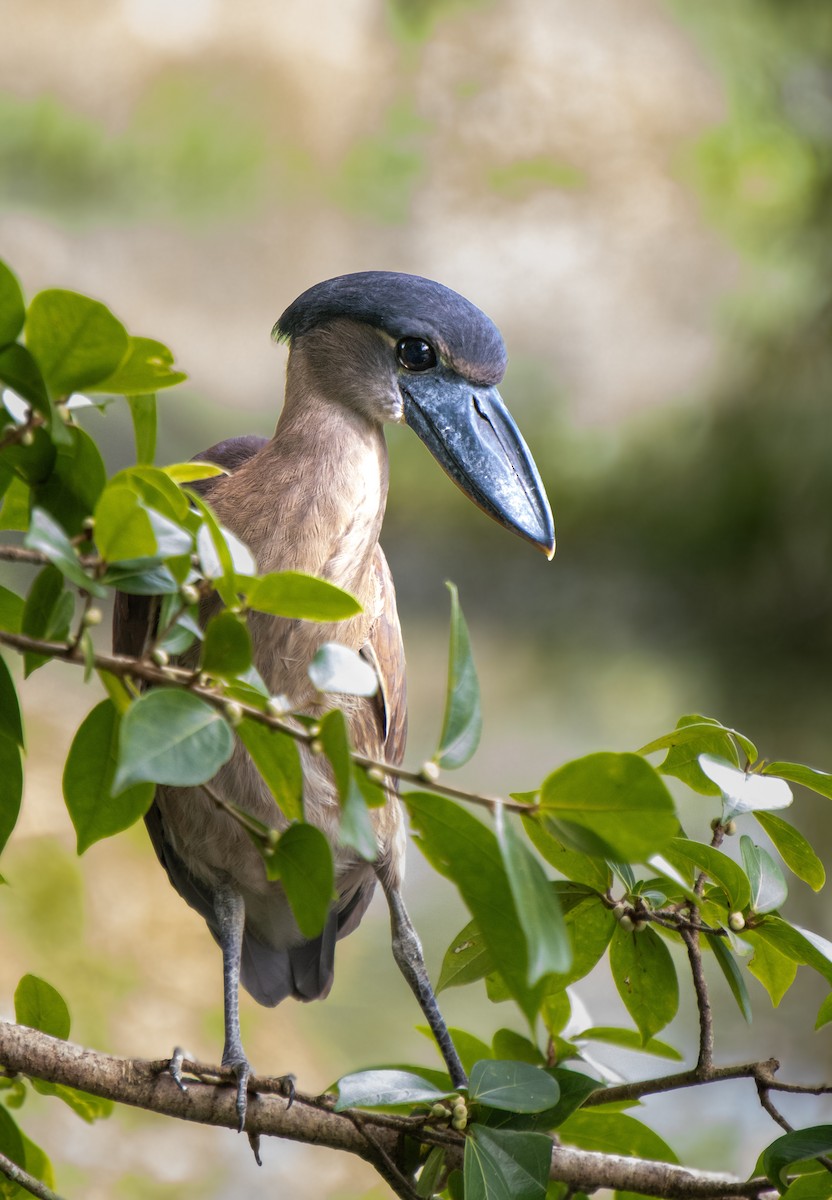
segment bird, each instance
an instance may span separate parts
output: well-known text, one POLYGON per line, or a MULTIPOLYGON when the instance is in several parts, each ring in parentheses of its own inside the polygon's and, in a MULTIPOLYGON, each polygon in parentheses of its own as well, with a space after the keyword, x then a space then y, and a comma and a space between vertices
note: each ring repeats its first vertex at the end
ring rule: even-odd
MULTIPOLYGON (((552 557, 555 543, 551 509, 535 462, 497 389, 507 367, 504 341, 493 321, 461 294, 425 277, 388 271, 363 271, 326 280, 309 288, 287 307, 274 326, 273 337, 289 344, 284 401, 273 438, 233 437, 194 456, 227 472, 201 483, 202 493, 220 521, 250 549, 261 573, 287 569, 316 575, 350 592, 362 605, 359 615, 332 625, 249 613, 254 664, 272 693, 286 697, 292 712, 320 716, 332 703, 312 683, 306 668, 322 643, 335 640, 364 655, 379 677, 376 695, 340 697, 354 750, 395 766, 403 762, 407 719, 404 651, 391 573, 378 541, 388 493, 388 460, 384 424, 407 424, 449 476, 487 515, 552 557)), ((324 832, 333 850, 336 896, 320 937, 302 936, 280 883, 268 880, 261 855, 243 828, 200 789, 159 786, 145 820, 153 846, 176 891, 205 919, 223 957, 225 1036, 222 1063, 235 1075, 238 1128, 244 1129, 251 1069, 240 1036, 238 997, 240 983, 261 1005, 274 1006, 289 996, 305 1001, 326 997, 332 985, 336 942, 356 929, 379 882, 390 909, 393 957, 425 1013, 456 1089, 466 1085, 465 1071, 440 1013, 402 892, 406 839, 401 808, 392 780, 385 805, 371 810, 378 853, 372 864, 338 841, 340 812, 336 787, 325 760, 301 746, 305 818, 324 832)), ((213 792, 280 832, 289 824, 240 743, 210 783, 213 792)), ((116 652, 140 654, 153 618, 146 596, 118 595, 113 632, 116 652)), ((171 1072, 182 1083, 175 1060, 171 1072)))

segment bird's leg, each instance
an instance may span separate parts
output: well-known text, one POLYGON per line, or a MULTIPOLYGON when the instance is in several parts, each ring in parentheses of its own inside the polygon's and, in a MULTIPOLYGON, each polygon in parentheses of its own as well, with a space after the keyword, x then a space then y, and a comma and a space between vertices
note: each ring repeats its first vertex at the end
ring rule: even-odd
POLYGON ((414 994, 427 1020, 447 1067, 454 1087, 463 1088, 467 1086, 467 1078, 443 1017, 438 1006, 425 964, 420 940, 407 912, 398 885, 386 880, 383 872, 379 871, 378 876, 385 894, 391 915, 392 948, 395 961, 414 994))
POLYGON ((237 1078, 237 1095, 236 1106, 239 1120, 238 1127, 240 1132, 244 1129, 247 1101, 247 1087, 251 1069, 242 1047, 239 1022, 239 984, 242 941, 245 921, 245 910, 243 896, 233 887, 227 883, 218 885, 214 893, 213 902, 218 925, 219 940, 223 956, 225 1040, 222 1061, 223 1066, 232 1068, 237 1078))

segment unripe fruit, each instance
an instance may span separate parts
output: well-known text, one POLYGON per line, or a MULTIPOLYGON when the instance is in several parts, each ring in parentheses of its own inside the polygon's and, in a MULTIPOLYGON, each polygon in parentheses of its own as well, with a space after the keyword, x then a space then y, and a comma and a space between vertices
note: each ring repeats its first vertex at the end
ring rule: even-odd
POLYGON ((434 783, 438 780, 440 772, 438 765, 432 761, 427 761, 423 763, 419 773, 421 777, 425 782, 434 783))
POLYGON ((736 822, 733 818, 725 824, 724 828, 726 835, 731 836, 736 834, 737 828, 736 822))
POLYGON ((634 932, 637 933, 641 932, 645 927, 647 923, 644 919, 637 919, 632 922, 632 927, 634 932))
POLYGON ((287 715, 291 710, 291 704, 288 696, 284 694, 279 694, 270 697, 266 705, 266 710, 270 716, 277 718, 287 715))
POLYGON ((620 921, 625 914, 628 914, 628 906, 624 901, 619 901, 613 908, 613 914, 616 920, 620 921))
POLYGON ((237 726, 242 722, 244 715, 242 706, 238 702, 230 701, 224 705, 224 714, 229 723, 233 726, 237 726))
POLYGON ((462 1100, 453 1105, 453 1118, 459 1119, 463 1117, 467 1117, 467 1106, 462 1100))
POLYGON ((164 649, 156 647, 152 652, 151 657, 152 661, 158 666, 167 666, 170 660, 168 654, 164 649))
POLYGON ((312 753, 316 755, 322 754, 324 749, 323 745, 321 741, 317 739, 310 742, 309 747, 312 753))
POLYGON ((92 532, 95 526, 95 520, 93 516, 87 516, 82 523, 82 528, 85 532, 90 533, 92 532))
POLYGON ((83 625, 87 627, 96 626, 102 622, 103 618, 103 613, 98 607, 91 607, 83 613, 83 625))
POLYGON ((186 604, 191 605, 195 604, 199 601, 200 595, 199 590, 194 584, 185 584, 180 589, 180 597, 186 604))
POLYGON ((744 928, 746 924, 744 916, 741 912, 735 912, 730 914, 728 923, 731 930, 735 932, 738 932, 744 928))
POLYGON ((467 1116, 458 1117, 454 1117, 451 1123, 453 1128, 457 1131, 461 1132, 464 1131, 467 1125, 467 1116))
POLYGON ((382 786, 386 783, 386 778, 383 771, 376 767, 371 767, 367 769, 366 775, 368 780, 377 785, 382 786))
POLYGON ((449 1110, 441 1103, 436 1103, 431 1107, 430 1114, 431 1116, 437 1118, 446 1118, 450 1116, 449 1110))
POLYGON ((25 447, 29 447, 33 445, 34 441, 34 433, 30 428, 23 431, 20 437, 20 444, 25 447))
POLYGON ((635 926, 633 919, 625 912, 619 919, 620 927, 625 931, 632 931, 635 926))

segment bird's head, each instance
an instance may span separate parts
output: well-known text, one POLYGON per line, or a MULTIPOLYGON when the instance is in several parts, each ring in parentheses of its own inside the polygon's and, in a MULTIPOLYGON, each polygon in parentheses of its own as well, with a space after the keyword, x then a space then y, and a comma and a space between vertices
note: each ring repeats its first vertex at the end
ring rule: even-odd
POLYGON ((493 322, 467 299, 443 285, 418 276, 370 270, 329 279, 308 289, 286 309, 274 327, 274 336, 306 349, 311 370, 325 382, 327 392, 374 421, 405 422, 415 431, 453 481, 488 515, 553 557, 555 541, 552 514, 536 465, 497 388, 506 368, 506 353, 502 337, 493 322))

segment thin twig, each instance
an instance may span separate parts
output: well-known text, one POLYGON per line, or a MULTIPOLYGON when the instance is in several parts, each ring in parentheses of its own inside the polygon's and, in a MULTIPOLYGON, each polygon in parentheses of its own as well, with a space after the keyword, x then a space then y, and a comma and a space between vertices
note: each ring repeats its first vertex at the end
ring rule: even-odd
POLYGON ((646 1096, 707 1084, 747 1078, 768 1080, 779 1067, 777 1060, 772 1059, 759 1063, 749 1063, 728 1067, 713 1067, 705 1079, 697 1068, 669 1075, 602 1088, 590 1094, 584 1102, 584 1107, 634 1100, 646 1096))
POLYGON ((709 994, 702 961, 698 930, 694 929, 680 928, 679 932, 687 950, 698 1007, 700 1031, 698 1060, 696 1069, 702 1078, 710 1077, 713 1071, 713 1049, 714 1045, 713 1018, 709 994))
POLYGON ((9 1159, 4 1154, 0 1153, 0 1174, 41 1200, 61 1200, 61 1197, 41 1181, 34 1177, 9 1159))

